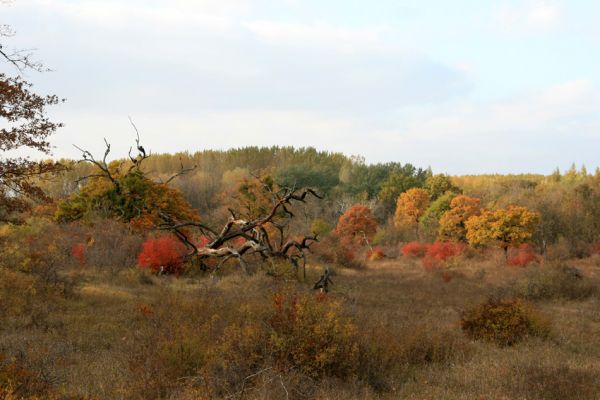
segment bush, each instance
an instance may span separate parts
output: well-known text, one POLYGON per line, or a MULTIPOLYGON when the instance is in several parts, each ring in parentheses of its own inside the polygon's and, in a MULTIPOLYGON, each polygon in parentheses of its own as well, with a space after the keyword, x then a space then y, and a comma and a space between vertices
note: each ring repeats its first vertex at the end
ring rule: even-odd
POLYGON ((276 294, 273 298, 274 310, 269 322, 271 330, 270 335, 270 345, 277 367, 284 371, 296 370, 312 378, 318 378, 326 376, 334 376, 340 378, 348 378, 354 374, 358 366, 358 338, 356 325, 342 315, 341 303, 331 300, 325 295, 320 294, 316 296, 309 295, 293 296, 282 294, 276 294))
POLYGON ((468 309, 462 313, 460 322, 462 330, 471 338, 477 340, 483 340, 495 343, 501 346, 510 346, 530 336, 547 337, 550 331, 550 322, 530 304, 520 299, 506 299, 502 300, 491 298, 487 302, 468 309))
POLYGON ((583 275, 578 269, 564 264, 541 268, 532 272, 521 287, 522 294, 528 299, 535 300, 559 298, 571 300, 581 300, 589 297, 597 292, 597 286, 583 275))
POLYGON ((403 256, 408 257, 422 257, 425 255, 426 249, 426 245, 422 244, 417 241, 413 241, 403 245, 401 248, 401 252, 403 256))
POLYGON ((524 267, 534 262, 538 261, 538 257, 530 246, 529 244, 522 244, 517 250, 517 254, 513 255, 507 261, 508 266, 520 267, 524 267))
POLYGON ((27 362, 22 355, 17 357, 8 357, 0 352, 0 398, 8 400, 27 399, 33 400, 42 399, 50 400, 59 398, 53 385, 40 374, 30 368, 27 362))
POLYGON ((155 272, 159 272, 162 266, 164 272, 171 273, 179 273, 182 271, 186 249, 185 245, 175 238, 171 236, 161 236, 163 237, 149 239, 143 244, 142 249, 138 256, 138 263, 140 267, 149 269, 155 272))
POLYGON ((386 258, 386 254, 385 253, 381 247, 374 247, 373 249, 369 250, 368 254, 367 252, 367 257, 369 261, 378 261, 386 258))
POLYGON ((464 252, 465 246, 462 242, 445 242, 437 241, 433 243, 426 245, 426 249, 425 256, 422 261, 423 267, 428 270, 439 268, 443 266, 445 262, 460 255, 464 252))
POLYGON ((362 251, 353 247, 342 245, 336 235, 328 235, 318 242, 311 246, 311 251, 318 257, 320 261, 327 263, 331 263, 348 268, 362 268, 364 265, 361 259, 362 251))

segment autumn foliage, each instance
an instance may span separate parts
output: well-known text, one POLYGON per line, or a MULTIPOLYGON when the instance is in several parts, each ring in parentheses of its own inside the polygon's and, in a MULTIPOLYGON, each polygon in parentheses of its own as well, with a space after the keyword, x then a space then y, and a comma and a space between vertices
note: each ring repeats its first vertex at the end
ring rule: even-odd
POLYGON ((419 243, 421 242, 415 241, 413 241, 406 244, 401 247, 401 252, 404 256, 409 257, 422 257, 425 255, 426 249, 426 245, 419 243))
POLYGON ((540 215, 536 212, 529 211, 527 208, 518 206, 510 206, 504 209, 490 210, 483 210, 480 215, 471 217, 466 223, 467 233, 467 239, 471 245, 476 246, 495 245, 503 249, 508 257, 508 248, 518 246, 531 240, 535 229, 540 219, 540 215))
POLYGON ((426 245, 425 255, 422 261, 423 267, 428 270, 442 267, 446 261, 454 257, 460 256, 465 251, 465 244, 458 242, 445 242, 437 241, 433 243, 426 245))
POLYGON ((426 190, 418 188, 412 188, 403 193, 398 197, 394 219, 394 224, 398 227, 407 226, 414 227, 418 234, 418 225, 422 216, 423 216, 429 205, 429 194, 426 190))
POLYGON ((537 261, 538 257, 529 244, 525 243, 518 247, 516 254, 515 254, 508 258, 507 263, 509 266, 520 267, 524 267, 536 261, 537 261))
POLYGON ((335 233, 339 236, 341 245, 348 247, 357 245, 362 246, 372 239, 376 232, 378 224, 370 209, 366 205, 357 204, 348 209, 339 219, 335 231, 335 233))
POLYGON ((450 203, 450 210, 446 211, 441 217, 439 222, 440 226, 439 233, 440 237, 447 239, 466 241, 466 236, 467 232, 466 225, 466 221, 471 217, 479 215, 481 210, 480 199, 466 196, 464 195, 457 195, 450 203))
POLYGON ((162 266, 165 273, 178 273, 182 270, 184 262, 184 257, 186 253, 185 245, 175 238, 171 236, 163 236, 161 237, 148 239, 143 245, 141 251, 138 256, 138 263, 140 267, 148 269, 154 272, 159 272, 162 266))

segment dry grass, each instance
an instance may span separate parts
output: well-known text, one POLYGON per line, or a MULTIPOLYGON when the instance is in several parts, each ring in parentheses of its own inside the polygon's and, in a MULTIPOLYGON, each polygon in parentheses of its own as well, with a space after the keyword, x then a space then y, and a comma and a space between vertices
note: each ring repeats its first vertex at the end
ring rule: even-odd
MULTIPOLYGON (((425 272, 418 262, 401 259, 375 262, 362 271, 337 269, 329 298, 341 307, 327 327, 353 326, 357 333, 332 338, 347 346, 348 360, 334 358, 325 372, 302 373, 291 343, 281 344, 277 353, 267 345, 272 338, 269 326, 274 293, 310 294, 309 286, 283 275, 276 279, 259 272, 249 277, 234 273, 219 277, 159 278, 131 269, 109 272, 87 268, 73 296, 57 298, 54 292, 34 294, 23 303, 15 300, 31 277, 10 275, 16 285, 0 285, 0 304, 6 312, 0 319, 0 351, 9 359, 20 354, 26 361, 24 365, 54 387, 59 398, 104 399, 199 399, 203 398, 298 399, 600 399, 600 301, 595 291, 585 296, 545 296, 531 301, 552 319, 551 335, 546 339, 531 338, 507 348, 468 339, 459 329, 461 311, 494 295, 518 293, 523 283, 550 267, 504 268, 501 258, 473 259, 454 264, 450 281, 437 272, 425 272), (43 327, 16 321, 29 321, 23 314, 18 319, 10 312, 36 312, 35 304, 56 300, 56 306, 46 310, 50 323, 43 327), (294 356, 282 363, 281 348, 294 356), (335 366, 343 364, 343 374, 336 374, 335 366)), ((598 287, 599 269, 596 259, 587 259, 576 263, 586 287, 598 287)), ((313 312, 300 327, 290 330, 285 339, 298 340, 297 332, 319 332, 313 312)), ((321 268, 308 268, 308 282, 316 282, 321 268)))

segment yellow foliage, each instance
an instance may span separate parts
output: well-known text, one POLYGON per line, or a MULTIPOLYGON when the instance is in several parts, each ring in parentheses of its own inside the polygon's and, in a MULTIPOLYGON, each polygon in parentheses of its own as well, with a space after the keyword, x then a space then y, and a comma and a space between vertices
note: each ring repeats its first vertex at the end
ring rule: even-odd
POLYGON ((429 204, 429 195, 427 191, 419 188, 412 188, 403 193, 398 197, 396 210, 394 220, 394 224, 398 227, 405 225, 413 226, 418 224, 421 218, 425 212, 429 204))
POLYGON ((529 241, 532 237, 535 229, 540 220, 539 213, 531 211, 524 207, 516 206, 510 206, 504 209, 499 209, 494 211, 488 210, 483 210, 480 215, 473 216, 467 220, 466 225, 467 232, 466 236, 469 243, 474 246, 482 246, 494 244, 506 251, 511 246, 516 246, 529 241))
POLYGON ((480 214, 480 199, 458 194, 450 203, 450 209, 442 215, 439 222, 440 226, 439 232, 439 236, 444 239, 461 240, 466 240, 466 234, 467 232, 465 224, 468 219, 472 217, 480 214))

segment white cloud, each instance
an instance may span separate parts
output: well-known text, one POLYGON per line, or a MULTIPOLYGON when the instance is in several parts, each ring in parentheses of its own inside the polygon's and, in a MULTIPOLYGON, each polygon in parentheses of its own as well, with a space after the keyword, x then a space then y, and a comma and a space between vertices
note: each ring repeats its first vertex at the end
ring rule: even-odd
POLYGON ((179 29, 183 26, 188 27, 193 26, 200 29, 223 30, 232 29, 233 21, 222 13, 213 13, 214 9, 210 7, 201 7, 203 2, 198 3, 189 1, 157 2, 150 2, 102 0, 86 0, 75 2, 60 0, 35 0, 36 6, 43 11, 62 16, 82 24, 90 24, 107 29, 117 29, 147 26, 162 30, 179 29))
POLYGON ((496 17, 496 22, 502 30, 508 31, 514 33, 540 33, 547 32, 555 28, 560 24, 561 18, 561 10, 558 5, 546 0, 530 0, 519 6, 506 6, 497 10, 496 17))
POLYGON ((344 29, 321 23, 308 24, 290 23, 281 23, 273 21, 261 20, 244 23, 246 28, 260 39, 270 44, 307 47, 314 48, 329 48, 344 52, 355 52, 361 50, 367 50, 371 51, 384 49, 382 38, 388 29, 382 26, 353 30, 344 29))

